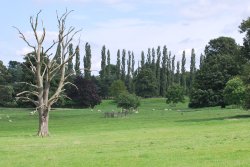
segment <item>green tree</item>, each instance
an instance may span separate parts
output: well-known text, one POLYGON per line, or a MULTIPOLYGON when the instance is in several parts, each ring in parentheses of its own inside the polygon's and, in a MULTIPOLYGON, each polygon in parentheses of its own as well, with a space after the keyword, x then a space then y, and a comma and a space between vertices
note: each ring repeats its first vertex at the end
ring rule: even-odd
POLYGON ((200 56, 200 62, 199 69, 201 69, 204 62, 205 57, 202 53, 200 56))
POLYGON ((151 65, 153 73, 156 74, 156 55, 155 50, 156 49, 152 48, 152 61, 151 65))
POLYGON ((140 71, 137 75, 135 79, 135 90, 137 95, 143 97, 147 98, 149 97, 153 97, 157 95, 157 87, 155 75, 149 67, 145 67, 140 70, 140 71))
POLYGON ((128 89, 130 93, 132 88, 131 87, 131 81, 132 83, 131 76, 131 55, 132 57, 131 52, 132 51, 128 51, 128 57, 127 64, 127 68, 126 83, 127 89, 128 89))
POLYGON ((0 85, 0 106, 5 107, 13 107, 15 105, 14 90, 12 86, 10 85, 0 85))
POLYGON ((145 64, 145 55, 143 50, 141 53, 141 66, 142 68, 145 64))
POLYGON ((85 49, 84 64, 84 75, 86 79, 90 79, 91 77, 91 47, 89 43, 86 43, 85 45, 85 49))
POLYGON ((135 62, 134 53, 132 51, 132 58, 131 62, 132 60, 131 64, 132 62, 131 67, 131 72, 132 78, 134 76, 135 68, 135 62))
MULTIPOLYGON (((73 64, 73 60, 74 59, 70 58, 68 62, 68 72, 69 74, 73 74, 74 72, 74 68, 73 70, 74 66, 73 68, 74 65, 73 64)), ((70 45, 69 43, 69 49, 68 47, 69 51, 69 58, 70 56, 71 58, 74 53, 73 46, 72 42, 70 45)))
POLYGON ((245 96, 245 87, 243 82, 239 77, 235 77, 231 79, 226 83, 226 85, 224 89, 223 96, 224 94, 224 99, 227 104, 238 105, 238 106, 242 104, 244 100, 245 96))
POLYGON ((103 79, 106 77, 106 69, 105 71, 106 65, 106 49, 105 44, 102 48, 101 55, 102 59, 101 57, 101 65, 100 78, 103 79))
POLYGON ((152 62, 150 61, 152 61, 151 50, 152 49, 148 48, 147 58, 147 62, 145 62, 149 65, 151 65, 152 62))
POLYGON ((114 81, 111 85, 109 89, 110 91, 110 95, 116 98, 122 93, 124 92, 128 92, 127 91, 126 87, 123 81, 121 80, 118 80, 114 81))
POLYGON ((198 107, 217 106, 219 105, 224 106, 225 103, 223 99, 223 91, 229 79, 239 74, 240 70, 240 65, 236 59, 239 53, 239 48, 234 39, 227 37, 219 37, 219 38, 211 40, 205 49, 205 58, 200 70, 197 71, 195 79, 194 88, 191 94, 190 98, 190 102, 189 107, 198 107))
POLYGON ((165 46, 164 45, 163 50, 162 62, 161 77, 161 82, 160 95, 163 97, 165 97, 166 93, 167 79, 167 61, 168 57, 167 52, 167 47, 165 46))
POLYGON ((80 50, 78 45, 75 50, 76 54, 75 52, 75 72, 77 76, 81 75, 80 64, 80 50))
POLYGON ((110 57, 110 52, 108 49, 107 54, 107 69, 106 67, 107 71, 107 77, 110 78, 111 72, 111 68, 110 64, 111 66, 110 60, 111 62, 110 57))
POLYGON ((250 108, 250 85, 248 85, 250 84, 246 85, 245 90, 245 95, 244 93, 245 98, 243 104, 243 108, 247 110, 249 110, 250 108))
POLYGON ((167 90, 171 85, 172 83, 171 82, 172 78, 170 77, 172 76, 171 69, 171 53, 170 51, 167 59, 167 90))
POLYGON ((186 71, 185 67, 186 63, 185 51, 184 50, 182 56, 181 71, 181 80, 180 78, 181 85, 186 93, 186 71))
POLYGON ((126 72, 125 70, 126 66, 126 51, 127 50, 123 49, 122 54, 122 58, 121 73, 121 80, 125 82, 126 72))
POLYGON ((122 93, 118 96, 117 101, 117 107, 121 107, 125 109, 137 109, 140 105, 140 101, 139 97, 135 96, 137 95, 131 94, 125 92, 123 93, 122 93))
POLYGON ((121 65, 120 54, 120 50, 117 51, 117 56, 116 69, 116 79, 119 80, 121 79, 121 65))
POLYGON ((189 87, 189 91, 191 92, 193 85, 193 81, 194 83, 196 69, 195 64, 195 53, 194 49, 192 49, 191 54, 190 70, 190 73, 189 84, 190 82, 189 87))
POLYGON ((58 43, 55 55, 54 60, 56 60, 56 63, 59 64, 61 63, 61 45, 59 44, 58 43))
POLYGON ((0 106, 8 107, 13 106, 14 100, 14 93, 13 86, 10 84, 12 80, 13 81, 16 82, 18 78, 14 78, 15 76, 19 77, 17 71, 18 73, 17 69, 14 69, 14 65, 16 67, 18 67, 18 63, 16 62, 10 62, 13 66, 12 70, 8 70, 5 66, 1 60, 0 61, 0 106), (10 72, 13 73, 14 76, 11 76, 10 72))
MULTIPOLYGON (((23 66, 22 63, 15 61, 10 61, 8 67, 8 69, 5 68, 7 67, 2 67, 2 70, 0 71, 0 78, 5 78, 4 79, 6 83, 8 83, 6 82, 13 84, 16 82, 21 82, 23 78, 24 74, 23 70, 23 66), (2 77, 1 76, 2 74, 4 76, 2 77)), ((1 80, 0 82, 1 84, 1 80)))
POLYGON ((171 72, 171 84, 172 86, 175 82, 175 54, 172 58, 171 65, 171 69, 172 67, 171 72))
POLYGON ((179 86, 180 84, 180 77, 181 79, 180 74, 180 63, 181 62, 177 61, 177 65, 176 78, 176 82, 179 86))
POLYGON ((242 21, 241 25, 239 26, 240 32, 241 33, 245 33, 245 37, 243 39, 242 56, 243 55, 245 59, 250 60, 250 17, 246 18, 248 19, 242 21))
POLYGON ((179 102, 184 102, 184 91, 183 87, 182 87, 179 85, 175 85, 177 84, 170 86, 168 90, 167 89, 166 99, 166 103, 169 103, 167 104, 171 103, 175 104, 179 102))
POLYGON ((161 60, 161 53, 160 46, 158 46, 157 51, 157 55, 156 68, 156 72, 155 76, 156 74, 157 89, 157 96, 161 95, 160 94, 160 89, 161 83, 160 85, 161 81, 161 65, 160 67, 161 60))

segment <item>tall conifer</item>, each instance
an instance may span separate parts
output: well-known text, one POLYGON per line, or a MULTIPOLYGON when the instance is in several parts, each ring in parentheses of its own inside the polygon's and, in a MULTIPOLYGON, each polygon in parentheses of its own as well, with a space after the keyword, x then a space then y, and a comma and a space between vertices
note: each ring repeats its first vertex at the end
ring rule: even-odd
POLYGON ((75 52, 76 52, 75 63, 75 72, 77 76, 81 75, 80 64, 80 51, 79 46, 77 46, 75 52))
POLYGON ((116 78, 117 80, 121 79, 121 65, 120 54, 120 50, 117 51, 117 56, 116 69, 116 78))

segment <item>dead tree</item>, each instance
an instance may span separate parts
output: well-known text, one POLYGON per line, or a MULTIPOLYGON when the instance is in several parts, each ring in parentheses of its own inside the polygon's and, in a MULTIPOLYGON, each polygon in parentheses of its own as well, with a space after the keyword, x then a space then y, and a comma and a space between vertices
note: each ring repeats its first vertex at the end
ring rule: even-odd
POLYGON ((59 98, 59 97, 63 96, 64 86, 73 83, 67 82, 67 78, 73 74, 67 74, 65 73, 67 62, 75 56, 75 53, 68 55, 68 47, 79 30, 78 31, 73 27, 66 28, 66 22, 68 15, 73 11, 68 11, 66 10, 60 17, 57 13, 58 29, 58 40, 53 42, 47 49, 44 49, 44 43, 46 35, 46 30, 43 25, 43 23, 41 20, 42 26, 42 35, 38 29, 40 10, 35 17, 31 16, 30 19, 30 23, 35 39, 35 43, 33 44, 29 42, 23 33, 19 29, 15 27, 19 33, 20 37, 29 47, 33 49, 33 54, 29 54, 25 55, 30 65, 29 69, 32 73, 36 82, 35 84, 24 82, 23 83, 28 85, 34 88, 33 91, 24 91, 17 94, 17 98, 22 100, 29 101, 35 104, 37 110, 39 115, 39 123, 37 135, 40 136, 49 136, 49 114, 51 107, 59 98), (50 92, 50 84, 54 77, 60 78, 55 92, 52 95, 50 92), (60 60, 58 64, 57 58, 58 60, 58 55, 54 54, 50 54, 52 49, 56 45, 61 46, 61 51, 59 56, 60 60))

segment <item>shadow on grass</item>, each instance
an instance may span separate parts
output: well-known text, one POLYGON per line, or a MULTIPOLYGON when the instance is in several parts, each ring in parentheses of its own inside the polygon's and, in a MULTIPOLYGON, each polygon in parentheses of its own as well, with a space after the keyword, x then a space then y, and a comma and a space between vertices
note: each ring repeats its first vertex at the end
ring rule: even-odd
POLYGON ((231 120, 246 119, 250 119, 250 115, 234 115, 236 116, 221 117, 213 118, 199 119, 195 119, 181 120, 175 121, 178 122, 198 122, 209 121, 224 120, 231 120))

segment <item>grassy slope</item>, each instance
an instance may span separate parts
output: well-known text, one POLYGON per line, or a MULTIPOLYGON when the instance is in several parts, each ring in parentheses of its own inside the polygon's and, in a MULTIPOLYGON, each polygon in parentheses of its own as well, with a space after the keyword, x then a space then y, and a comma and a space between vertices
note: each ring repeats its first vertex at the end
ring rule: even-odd
POLYGON ((211 167, 216 166, 250 166, 250 117, 248 112, 237 109, 229 109, 211 108, 192 110, 188 109, 185 104, 180 104, 170 110, 165 110, 168 108, 163 99, 148 99, 142 101, 139 114, 133 114, 126 118, 103 118, 103 113, 97 112, 98 108, 104 111, 118 110, 111 101, 105 101, 93 111, 86 109, 73 110, 69 109, 58 109, 51 112, 50 127, 51 136, 47 138, 40 138, 35 136, 37 125, 37 116, 29 116, 29 111, 26 109, 0 109, 0 165, 5 167, 24 166, 89 166, 97 167, 102 166, 150 166, 169 166, 182 167, 189 166, 194 167, 207 166, 211 167), (11 118, 12 122, 8 122, 11 118))

